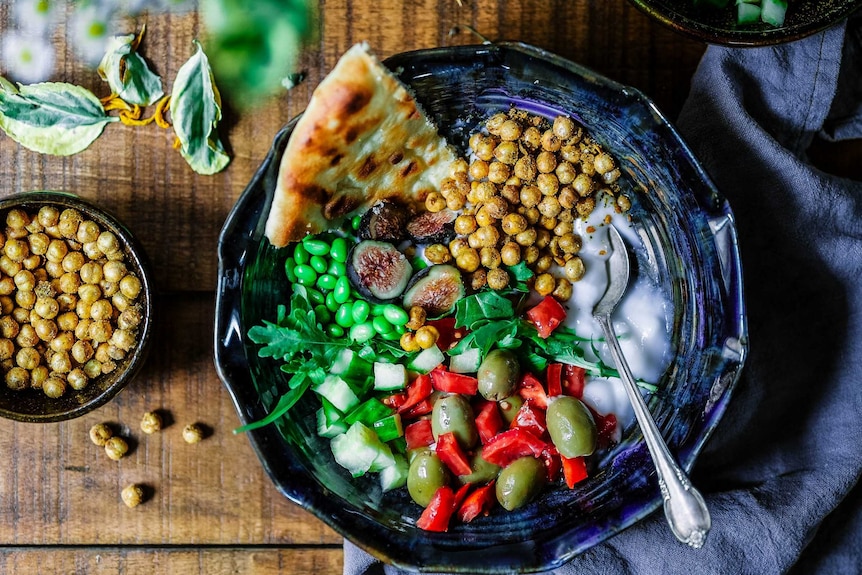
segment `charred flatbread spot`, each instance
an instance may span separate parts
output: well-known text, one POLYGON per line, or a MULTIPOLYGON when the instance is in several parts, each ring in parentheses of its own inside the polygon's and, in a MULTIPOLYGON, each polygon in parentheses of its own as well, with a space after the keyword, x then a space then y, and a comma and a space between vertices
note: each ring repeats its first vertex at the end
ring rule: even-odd
POLYGON ((358 135, 358 131, 354 126, 345 133, 344 138, 346 144, 352 144, 357 139, 358 135))
POLYGON ((324 207, 323 211, 325 219, 332 220, 343 216, 357 208, 361 203, 360 199, 353 196, 345 195, 340 195, 327 202, 324 207))
POLYGON ((411 161, 401 169, 400 174, 404 179, 411 175, 418 172, 419 168, 418 164, 414 161, 411 161))
POLYGON ((358 179, 366 179, 376 170, 378 166, 373 157, 374 156, 369 156, 364 162, 357 173, 358 179))
POLYGON ((344 157, 344 154, 339 153, 332 155, 330 162, 330 166, 333 167, 339 164, 344 157))
POLYGON ((322 204, 329 201, 330 195, 323 187, 312 184, 297 184, 296 189, 300 196, 314 203, 322 204))
POLYGON ((369 90, 360 90, 358 88, 347 93, 341 104, 342 112, 345 116, 351 116, 356 114, 368 105, 372 98, 372 92, 369 90))
POLYGON ((389 162, 393 165, 395 165, 402 161, 404 156, 402 152, 399 151, 394 153, 389 157, 389 162))

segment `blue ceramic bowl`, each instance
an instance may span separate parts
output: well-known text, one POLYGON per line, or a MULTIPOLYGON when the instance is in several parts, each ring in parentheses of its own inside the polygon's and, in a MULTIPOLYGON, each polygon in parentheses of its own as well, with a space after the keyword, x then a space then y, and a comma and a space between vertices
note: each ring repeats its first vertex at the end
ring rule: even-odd
MULTIPOLYGON (((537 48, 519 44, 496 44, 426 50, 393 56, 384 63, 409 85, 448 141, 464 150, 468 134, 490 113, 514 104, 551 117, 561 112, 574 116, 619 160, 634 203, 633 216, 646 249, 638 253, 640 273, 652 273, 674 298, 673 345, 676 353, 649 405, 671 449, 688 470, 725 410, 746 355, 747 339, 735 228, 731 211, 671 125, 642 94, 537 48)), ((558 488, 513 513, 497 512, 441 534, 424 532, 414 526, 420 510, 402 490, 382 495, 377 480, 355 481, 332 460, 327 440, 315 435, 315 398, 307 398, 276 424, 249 433, 250 441, 279 490, 374 556, 400 566, 427 571, 490 573, 530 572, 555 567, 656 511, 661 503, 654 470, 637 425, 627 429, 619 446, 599 457, 596 473, 573 490, 558 488)), ((261 359, 245 335, 250 327, 272 317, 287 290, 282 267, 284 255, 267 244, 263 232, 281 156, 296 119, 277 135, 272 150, 225 223, 219 245, 220 273, 215 332, 216 365, 244 423, 262 418, 286 387, 285 376, 272 361, 261 359)))
POLYGON ((690 37, 707 43, 731 46, 759 46, 772 45, 797 40, 823 30, 837 23, 862 8, 862 0, 791 0, 783 26, 775 27, 762 23, 741 26, 736 24, 736 3, 731 1, 726 8, 719 9, 711 7, 706 3, 693 0, 629 0, 647 15, 677 31, 690 37))

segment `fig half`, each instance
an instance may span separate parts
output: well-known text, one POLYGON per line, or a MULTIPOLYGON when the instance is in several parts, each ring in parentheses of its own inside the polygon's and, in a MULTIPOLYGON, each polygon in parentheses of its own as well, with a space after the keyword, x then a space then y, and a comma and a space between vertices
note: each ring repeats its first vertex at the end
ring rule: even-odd
POLYGON ((391 243, 373 240, 364 240, 354 246, 348 259, 347 272, 350 283, 363 297, 375 303, 385 303, 393 300, 401 295, 411 279, 413 271, 411 265, 405 256, 391 243))
POLYGON ((447 313, 453 310, 457 301, 465 296, 465 289, 461 273, 457 268, 449 265, 441 264, 431 266, 417 273, 403 297, 403 306, 408 309, 413 306, 421 306, 429 317, 436 317, 447 313))

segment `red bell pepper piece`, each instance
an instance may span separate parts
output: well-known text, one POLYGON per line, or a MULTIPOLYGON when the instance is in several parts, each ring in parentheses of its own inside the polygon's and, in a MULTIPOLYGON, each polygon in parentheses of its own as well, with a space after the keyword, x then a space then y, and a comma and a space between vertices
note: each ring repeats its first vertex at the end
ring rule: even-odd
POLYGON ((450 519, 455 510, 455 494, 449 486, 445 485, 438 488, 435 492, 429 504, 423 511, 417 522, 418 527, 426 531, 443 532, 447 531, 450 519))
POLYGON ((610 445, 614 442, 614 436, 617 426, 617 420, 615 414, 609 413, 606 415, 601 415, 591 408, 590 409, 597 427, 597 442, 600 447, 606 447, 610 445))
POLYGON ((578 483, 588 477, 585 461, 584 457, 567 458, 563 456, 560 456, 562 464, 563 473, 566 484, 571 489, 578 483))
POLYGON ((525 401, 532 400, 534 404, 543 409, 547 409, 548 403, 548 397, 541 383, 536 377, 529 373, 525 373, 519 385, 518 393, 525 401))
POLYGON ((406 410, 401 412, 402 419, 405 420, 415 419, 423 415, 426 415, 431 413, 433 409, 433 402, 429 399, 424 399, 406 410))
POLYGON ((437 436, 436 454, 445 465, 456 475, 467 475, 472 472, 469 461, 460 446, 453 432, 448 432, 437 436))
POLYGON ((443 392, 452 393, 456 393, 471 396, 476 394, 478 390, 478 379, 474 377, 447 371, 439 366, 430 372, 433 389, 443 392))
POLYGON ((561 457, 556 447, 551 444, 549 444, 547 449, 542 453, 541 458, 545 467, 548 482, 553 483, 557 481, 561 472, 561 457))
POLYGON ((455 493, 454 500, 454 508, 457 509, 460 507, 466 498, 472 487, 472 484, 466 483, 459 488, 455 493))
POLYGON ((498 403, 491 401, 482 401, 478 406, 475 418, 476 427, 481 441, 483 445, 500 432, 503 427, 503 422, 499 410, 498 403))
POLYGON ((408 425, 404 429, 404 434, 408 449, 413 449, 430 445, 434 442, 431 420, 426 419, 422 419, 408 425))
POLYGON ((543 437, 547 430, 545 410, 537 407, 534 401, 531 399, 526 401, 521 407, 512 422, 509 428, 520 428, 530 432, 537 437, 543 437))
POLYGON ((566 316, 566 311, 559 302, 550 295, 546 295, 540 303, 526 312, 526 316, 536 327, 539 335, 542 339, 546 339, 564 320, 566 316))
POLYGON ((466 328, 455 328, 456 319, 452 316, 448 317, 426 321, 425 325, 433 326, 438 330, 439 336, 436 343, 438 347, 443 351, 447 351, 461 339, 465 336, 467 332, 466 328))
POLYGON ((516 428, 502 432, 493 438, 483 446, 482 457, 488 462, 503 467, 521 457, 527 456, 540 457, 542 453, 548 446, 545 442, 524 429, 516 428))
POLYGON ((493 507, 496 502, 495 488, 494 490, 495 481, 493 480, 487 484, 478 488, 471 493, 466 498, 460 506, 457 512, 457 516, 463 523, 468 523, 481 514, 487 515, 493 507))
POLYGON ((418 375, 418 377, 408 384, 406 392, 406 396, 397 408, 399 413, 404 413, 421 402, 429 397, 433 391, 431 379, 428 375, 418 375))
POLYGON ((564 366, 562 382, 563 392, 567 395, 582 399, 585 383, 585 369, 581 367, 568 364, 564 366))
POLYGON ((547 393, 548 397, 558 396, 562 394, 562 379, 563 365, 558 363, 549 363, 546 370, 546 379, 547 393))

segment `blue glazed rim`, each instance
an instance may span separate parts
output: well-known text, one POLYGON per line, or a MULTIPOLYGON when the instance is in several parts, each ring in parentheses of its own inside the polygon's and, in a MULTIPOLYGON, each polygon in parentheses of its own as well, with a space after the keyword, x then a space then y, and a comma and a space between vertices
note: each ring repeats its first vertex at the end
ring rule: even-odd
MULTIPOLYGON (((645 224, 638 228, 647 249, 638 264, 647 273, 657 273, 675 297, 675 330, 688 335, 675 342, 677 356, 665 376, 668 391, 656 394, 648 401, 666 440, 683 467, 689 471, 725 410, 747 354, 747 333, 738 245, 732 211, 669 122, 643 94, 538 48, 515 42, 414 51, 397 55, 383 62, 415 91, 417 99, 455 147, 463 148, 468 133, 490 109, 514 103, 544 114, 563 109, 577 117, 600 142, 614 152, 632 185, 645 224), (455 109, 450 105, 453 89, 468 103, 455 109), (656 213, 651 203, 674 207, 669 213, 656 213), (683 385, 694 368, 698 381, 683 385)), ((365 502, 363 488, 318 467, 308 427, 299 417, 247 433, 260 461, 279 491, 377 558, 410 570, 474 573, 532 572, 555 568, 655 511, 662 504, 653 469, 638 428, 628 430, 621 444, 603 456, 593 476, 575 491, 555 489, 517 513, 495 514, 441 534, 424 532, 414 527, 418 512, 403 512, 410 504, 397 496, 365 502)), ((219 273, 215 325, 215 364, 243 423, 262 418, 276 399, 277 384, 269 384, 277 367, 258 359, 245 334, 261 312, 245 292, 269 280, 262 290, 284 288, 283 275, 262 232, 277 177, 280 158, 297 118, 278 132, 272 148, 225 222, 219 241, 219 273)))

